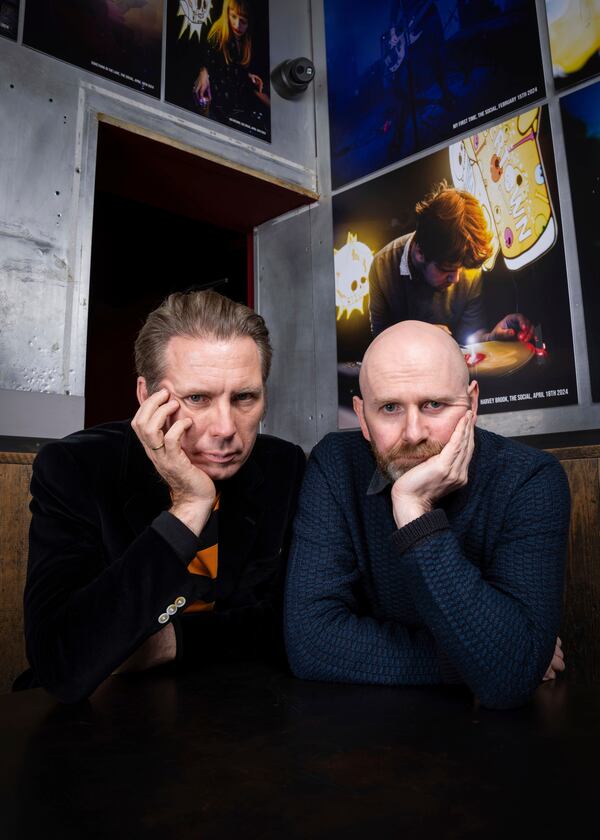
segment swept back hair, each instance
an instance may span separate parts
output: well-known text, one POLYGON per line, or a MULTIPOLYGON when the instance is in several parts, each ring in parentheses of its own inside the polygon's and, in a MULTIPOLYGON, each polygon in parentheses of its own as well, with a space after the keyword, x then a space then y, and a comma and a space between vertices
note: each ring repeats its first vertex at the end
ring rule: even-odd
POLYGON ((233 301, 212 290, 204 291, 177 292, 168 296, 161 305, 149 314, 137 337, 135 344, 135 363, 138 376, 144 377, 149 394, 155 392, 164 376, 166 347, 170 339, 177 336, 188 338, 210 339, 225 341, 239 337, 250 337, 256 343, 260 358, 263 384, 267 380, 270 369, 272 353, 268 330, 262 317, 245 305, 233 301))

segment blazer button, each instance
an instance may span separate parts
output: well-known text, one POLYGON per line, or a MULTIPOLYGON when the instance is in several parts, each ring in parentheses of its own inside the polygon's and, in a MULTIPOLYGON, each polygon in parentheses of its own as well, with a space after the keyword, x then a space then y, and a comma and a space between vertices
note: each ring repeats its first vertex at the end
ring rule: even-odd
POLYGON ((180 596, 176 598, 174 602, 177 608, 179 608, 183 607, 186 603, 186 599, 184 596, 180 596))
POLYGON ((166 611, 169 616, 170 616, 174 615, 177 611, 177 606, 174 605, 176 604, 171 604, 167 606, 166 611))
POLYGON ((165 612, 158 617, 158 622, 161 624, 165 624, 169 619, 169 615, 165 612))

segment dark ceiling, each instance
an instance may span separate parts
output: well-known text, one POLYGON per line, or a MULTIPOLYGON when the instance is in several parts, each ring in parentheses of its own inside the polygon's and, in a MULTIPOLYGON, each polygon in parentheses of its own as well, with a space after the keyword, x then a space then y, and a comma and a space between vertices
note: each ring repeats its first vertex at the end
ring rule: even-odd
POLYGON ((237 169, 220 164, 162 142, 101 122, 99 128, 96 186, 98 190, 114 194, 220 227, 247 232, 256 226, 291 210, 313 202, 316 197, 305 195, 237 169))

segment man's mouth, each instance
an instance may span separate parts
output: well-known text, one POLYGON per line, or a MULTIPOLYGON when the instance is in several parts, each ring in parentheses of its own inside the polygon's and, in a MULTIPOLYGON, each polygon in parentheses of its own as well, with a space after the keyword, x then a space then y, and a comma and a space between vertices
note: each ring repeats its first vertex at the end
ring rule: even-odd
POLYGON ((216 464, 223 464, 228 463, 235 459, 238 453, 237 451, 223 453, 219 452, 215 453, 207 452, 200 453, 198 457, 216 464))

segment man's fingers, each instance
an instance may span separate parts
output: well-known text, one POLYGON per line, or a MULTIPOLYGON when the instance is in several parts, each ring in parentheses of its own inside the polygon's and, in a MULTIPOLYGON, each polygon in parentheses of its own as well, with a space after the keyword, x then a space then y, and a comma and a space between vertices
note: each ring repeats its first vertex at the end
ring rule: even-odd
POLYGON ((137 411, 132 424, 135 428, 146 424, 153 415, 164 403, 168 402, 169 394, 167 388, 162 388, 150 395, 149 395, 145 401, 141 404, 137 411))
POLYGON ((544 676, 542 681, 546 681, 553 680, 556 678, 556 674, 552 667, 549 667, 545 675, 544 676))
POLYGON ((190 417, 179 418, 164 435, 164 442, 168 452, 181 447, 181 440, 185 432, 189 429, 193 422, 190 417))
POLYGON ((148 395, 145 401, 141 405, 139 411, 143 411, 151 413, 161 404, 167 400, 169 395, 169 391, 165 386, 148 395))
POLYGON ((515 334, 515 330, 511 328, 502 328, 498 331, 500 339, 501 338, 513 338, 515 334))
POLYGON ((462 467, 466 458, 470 459, 470 448, 473 437, 473 414, 471 410, 468 410, 463 417, 457 426, 462 423, 460 438, 457 449, 455 461, 457 466, 462 467))
POLYGON ((158 445, 163 442, 162 436, 164 432, 164 428, 167 422, 168 417, 178 409, 179 404, 176 400, 172 399, 160 406, 142 427, 145 433, 151 441, 154 446, 158 445))
POLYGON ((471 459, 473 450, 473 412, 469 409, 459 420, 448 442, 441 452, 437 457, 445 472, 445 482, 456 487, 463 486, 467 478, 468 465, 471 459))
POLYGON ((474 449, 474 416, 472 411, 468 411, 466 415, 467 420, 465 427, 462 450, 459 453, 457 460, 457 467, 459 471, 460 482, 466 482, 468 473, 468 467, 470 463, 474 449))

